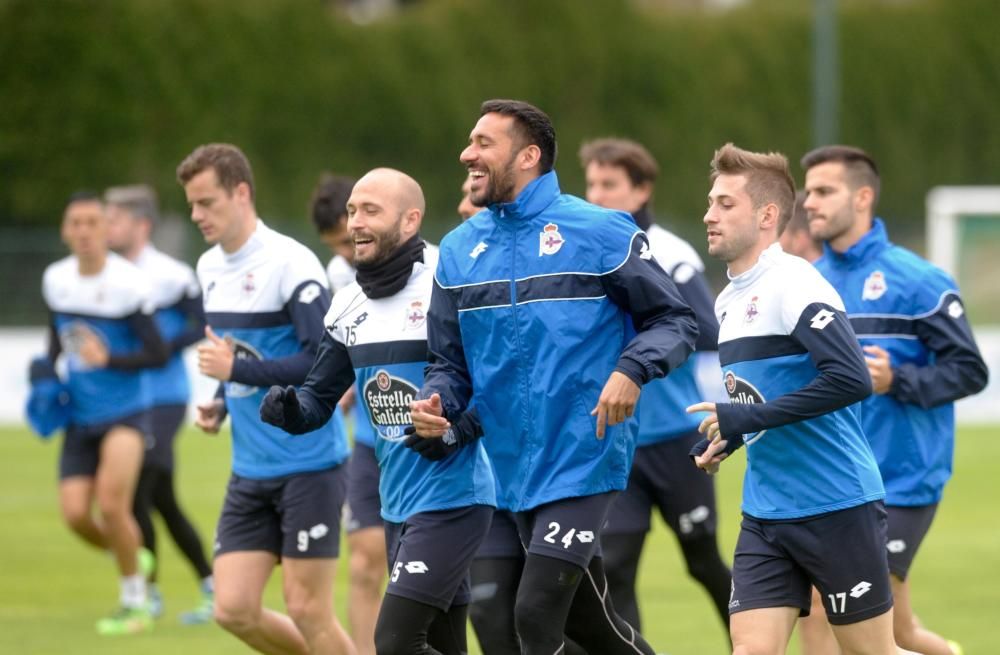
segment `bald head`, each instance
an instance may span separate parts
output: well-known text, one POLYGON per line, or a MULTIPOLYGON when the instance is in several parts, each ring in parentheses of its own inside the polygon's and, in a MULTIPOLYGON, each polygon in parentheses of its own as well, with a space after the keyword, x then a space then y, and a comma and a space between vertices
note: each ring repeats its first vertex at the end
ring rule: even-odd
POLYGON ((347 202, 348 226, 355 243, 355 258, 358 263, 373 263, 391 255, 399 244, 404 243, 418 234, 425 209, 425 199, 420 185, 409 175, 391 168, 377 168, 362 176, 355 185, 347 202))

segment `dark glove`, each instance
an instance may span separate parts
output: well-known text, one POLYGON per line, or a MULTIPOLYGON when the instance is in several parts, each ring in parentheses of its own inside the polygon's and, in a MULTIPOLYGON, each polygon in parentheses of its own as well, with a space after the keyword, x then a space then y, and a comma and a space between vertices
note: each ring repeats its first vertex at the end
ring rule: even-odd
MULTIPOLYGON (((727 444, 719 454, 731 455, 745 445, 742 435, 737 435, 726 440, 727 444)), ((706 451, 711 443, 708 439, 701 439, 693 445, 689 452, 689 457, 693 460, 697 457, 703 455, 706 451)))
POLYGON ((279 386, 272 386, 262 401, 259 409, 261 421, 286 430, 291 433, 297 433, 304 422, 304 418, 294 386, 288 386, 284 388, 279 386))
POLYGON ((58 380, 59 378, 52 362, 47 357, 42 356, 31 359, 29 371, 29 381, 33 384, 45 380, 58 380))
POLYGON ((413 450, 423 457, 431 461, 438 461, 445 458, 459 448, 453 437, 449 438, 451 435, 451 429, 443 438, 425 438, 417 434, 413 426, 409 426, 404 430, 404 434, 409 435, 403 442, 404 446, 413 450), (451 442, 446 444, 446 439, 451 442))

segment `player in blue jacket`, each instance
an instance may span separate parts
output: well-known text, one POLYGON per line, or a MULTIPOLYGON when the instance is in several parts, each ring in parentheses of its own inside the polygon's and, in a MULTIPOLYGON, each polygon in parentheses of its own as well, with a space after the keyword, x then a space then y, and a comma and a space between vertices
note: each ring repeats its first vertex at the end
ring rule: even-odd
POLYGON ((877 459, 886 490, 888 517, 888 557, 896 609, 894 623, 896 641, 901 647, 930 655, 951 655, 958 648, 921 625, 912 612, 908 570, 930 526, 952 468, 955 432, 954 401, 984 389, 989 373, 976 345, 955 281, 948 274, 913 253, 889 241, 883 220, 874 217, 880 184, 876 163, 865 151, 849 146, 829 146, 810 151, 801 160, 806 173, 806 207, 811 235, 825 241, 824 254, 815 266, 843 297, 849 317, 863 347, 875 392, 862 406, 863 428, 877 459))
POLYGON ((152 406, 149 411, 150 432, 133 508, 145 545, 153 555, 153 569, 149 576, 150 607, 156 618, 163 614, 163 600, 158 587, 159 555, 152 513, 154 509, 159 513, 176 545, 191 565, 199 582, 202 600, 194 610, 181 614, 181 622, 187 624, 200 624, 212 620, 213 594, 211 570, 200 535, 181 507, 174 486, 174 441, 185 418, 190 397, 190 381, 182 356, 184 349, 203 339, 205 322, 201 291, 194 271, 190 266, 158 250, 151 242, 150 237, 159 213, 155 191, 145 184, 109 188, 105 193, 109 222, 109 243, 112 249, 143 270, 150 278, 156 311, 154 316, 161 333, 169 347, 170 358, 165 366, 146 370, 145 374, 152 393, 152 406))
POLYGON ((809 614, 812 585, 818 588, 828 608, 839 646, 845 655, 895 655, 892 633, 892 600, 885 549, 884 491, 875 460, 860 426, 858 403, 872 392, 860 349, 838 294, 806 260, 784 253, 776 241, 793 210, 794 186, 784 155, 752 153, 727 144, 714 154, 706 218, 709 254, 727 262, 730 282, 717 299, 715 311, 720 323, 719 352, 729 404, 698 403, 688 410, 709 412, 698 428, 707 435, 694 452, 698 466, 713 473, 726 456, 745 444, 748 449, 742 508, 744 515, 734 557, 729 625, 735 654, 783 653, 799 615, 809 614))
POLYGON ((412 418, 419 435, 438 439, 472 401, 482 419, 486 448, 497 473, 500 508, 513 510, 527 555, 514 614, 524 653, 554 653, 563 648, 563 631, 591 653, 653 652, 641 637, 616 614, 608 598, 599 549, 600 530, 615 494, 626 486, 634 449, 637 422, 633 415, 642 385, 681 366, 692 350, 697 332, 694 317, 668 276, 654 260, 647 241, 630 217, 561 193, 553 166, 557 149, 551 120, 541 110, 520 101, 486 101, 461 159, 472 175, 471 202, 487 208, 448 234, 442 242, 428 325, 430 360, 420 398, 413 406, 412 418))
POLYGON ((65 368, 68 397, 68 423, 59 462, 60 502, 64 517, 71 529, 87 543, 113 554, 121 576, 120 610, 97 623, 98 633, 110 635, 137 633, 152 628, 145 579, 138 567, 138 529, 131 510, 148 430, 147 413, 152 401, 151 391, 142 369, 165 365, 169 352, 155 324, 152 285, 142 271, 107 249, 108 220, 103 202, 94 194, 78 194, 70 199, 63 216, 62 235, 72 255, 50 265, 43 275, 43 295, 51 316, 47 369, 65 368))
POLYGON ((468 573, 472 558, 486 534, 494 510, 496 494, 494 476, 474 423, 467 432, 468 447, 408 435, 409 405, 422 384, 427 357, 426 321, 433 279, 433 263, 418 233, 425 208, 422 191, 414 179, 396 170, 382 168, 371 171, 357 182, 347 203, 349 229, 356 247, 357 281, 338 292, 325 319, 326 331, 316 360, 302 389, 272 387, 260 408, 262 419, 295 435, 326 423, 343 393, 356 381, 357 396, 366 418, 377 434, 375 452, 379 468, 379 492, 391 573, 375 631, 375 647, 380 655, 422 653, 465 654, 466 617, 470 596, 468 573))
MULTIPOLYGON (((696 377, 694 356, 667 377, 648 383, 640 396, 638 446, 626 491, 616 500, 602 534, 602 546, 611 594, 619 614, 638 629, 640 618, 635 586, 639 562, 654 506, 678 538, 689 574, 698 581, 709 595, 724 625, 728 627, 728 604, 732 575, 720 555, 716 535, 717 515, 713 480, 690 465, 687 452, 702 438, 697 431, 699 418, 685 413, 686 407, 701 400, 696 377)), ((650 205, 659 168, 651 153, 639 143, 624 139, 602 138, 582 144, 579 158, 585 170, 588 202, 629 213, 647 236, 655 259, 672 277, 681 295, 694 312, 698 322, 697 352, 716 354, 719 328, 715 315, 713 295, 704 274, 704 264, 692 245, 655 223, 650 205)))
POLYGON ((323 335, 322 320, 331 300, 324 271, 316 256, 303 245, 268 228, 255 214, 253 177, 249 162, 239 149, 226 143, 200 146, 179 164, 176 174, 191 207, 191 217, 211 247, 199 260, 197 270, 205 305, 208 342, 198 346, 199 372, 220 381, 221 398, 199 407, 198 426, 215 433, 227 412, 233 419, 232 473, 217 530, 213 565, 216 621, 250 646, 264 653, 298 653, 353 654, 353 644, 334 616, 332 592, 339 546, 340 513, 345 491, 345 462, 349 450, 339 414, 316 429, 311 439, 290 440, 283 432, 260 421, 258 407, 271 384, 296 385, 304 381, 323 335), (262 607, 263 589, 279 560, 282 566, 284 595, 290 618, 262 607))

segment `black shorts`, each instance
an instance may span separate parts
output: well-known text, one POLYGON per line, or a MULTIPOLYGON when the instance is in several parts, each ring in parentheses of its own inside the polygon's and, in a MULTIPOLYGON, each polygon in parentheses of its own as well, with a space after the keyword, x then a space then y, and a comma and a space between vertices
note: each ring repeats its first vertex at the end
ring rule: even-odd
POLYGON ((150 429, 146 436, 146 449, 143 468, 154 468, 167 471, 172 471, 174 466, 174 454, 173 445, 177 434, 186 416, 186 405, 165 405, 154 407, 149 411, 148 418, 150 429))
POLYGON ((855 623, 883 614, 893 606, 885 552, 886 534, 886 513, 882 501, 876 501, 851 508, 794 521, 763 521, 744 515, 736 548, 733 567, 733 588, 729 606, 730 614, 753 609, 776 607, 798 607, 803 616, 808 615, 811 602, 811 586, 817 586, 831 624, 840 625, 855 623))
POLYGON ((148 432, 148 414, 140 413, 110 422, 92 425, 69 425, 66 430, 59 459, 59 480, 75 476, 94 477, 98 469, 101 444, 107 433, 116 426, 124 426, 134 428, 144 437, 148 432))
POLYGON ((662 517, 681 541, 715 534, 717 517, 713 476, 707 475, 691 463, 689 452, 694 444, 705 438, 697 432, 675 439, 637 448, 627 487, 614 502, 603 530, 603 534, 628 534, 649 532, 652 507, 657 507, 662 517))
POLYGON ((379 491, 379 470, 374 447, 355 442, 354 447, 347 465, 348 470, 347 485, 347 501, 344 511, 344 527, 347 533, 371 527, 382 527, 381 506, 379 491))
POLYGON ((513 516, 508 510, 495 510, 488 534, 476 554, 474 559, 502 559, 523 558, 525 554, 513 516))
POLYGON ((619 492, 613 491, 592 495, 562 499, 513 515, 522 544, 529 554, 536 554, 567 561, 586 569, 592 557, 601 557, 600 540, 601 531, 609 509, 619 492))
POLYGON ((339 533, 341 509, 344 501, 346 484, 346 472, 343 464, 333 468, 261 480, 244 478, 235 474, 231 475, 215 538, 215 556, 237 551, 267 551, 280 557, 297 558, 336 558, 339 554, 339 533))
POLYGON ((483 504, 449 510, 417 513, 407 518, 403 523, 384 522, 389 576, 386 593, 414 600, 448 612, 450 607, 469 604, 471 596, 469 569, 474 556, 488 531, 494 508, 483 504))
POLYGON ((887 506, 888 518, 888 538, 887 545, 889 569, 892 574, 901 580, 905 580, 918 549, 930 528, 938 506, 937 502, 931 505, 907 507, 903 506, 887 506))

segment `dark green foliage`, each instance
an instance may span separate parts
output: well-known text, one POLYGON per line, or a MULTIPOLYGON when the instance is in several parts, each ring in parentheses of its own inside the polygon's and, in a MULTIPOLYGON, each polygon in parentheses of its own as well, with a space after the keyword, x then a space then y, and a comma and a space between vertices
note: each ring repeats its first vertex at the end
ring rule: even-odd
MULTIPOLYGON (((566 191, 584 191, 575 152, 583 139, 605 135, 629 136, 647 143, 663 170, 656 201, 658 212, 685 234, 697 234, 707 188, 706 169, 714 149, 729 139, 749 149, 785 151, 794 162, 811 144, 811 19, 807 3, 760 2, 726 13, 650 11, 626 1, 427 0, 375 25, 356 26, 318 0, 103 0, 0 0, 0 216, 4 222, 53 224, 69 191, 147 179, 160 190, 168 209, 185 212, 183 196, 174 179, 174 167, 196 144, 229 140, 242 146, 255 166, 260 214, 298 223, 291 231, 304 234, 308 195, 322 168, 355 175, 380 164, 404 169, 422 182, 429 200, 429 236, 439 237, 453 221, 463 170, 457 160, 484 98, 518 97, 538 104, 553 117, 560 140, 559 172, 566 191)), ((983 0, 914 0, 896 3, 847 2, 841 5, 841 140, 866 147, 878 158, 884 174, 883 214, 919 226, 926 189, 937 184, 995 183, 1000 135, 1000 50, 995 47, 1000 4, 983 0)))

